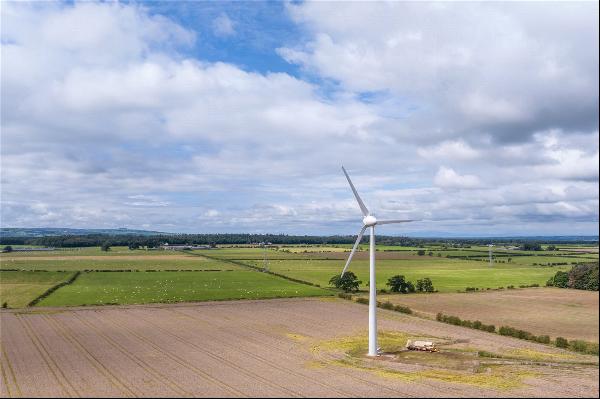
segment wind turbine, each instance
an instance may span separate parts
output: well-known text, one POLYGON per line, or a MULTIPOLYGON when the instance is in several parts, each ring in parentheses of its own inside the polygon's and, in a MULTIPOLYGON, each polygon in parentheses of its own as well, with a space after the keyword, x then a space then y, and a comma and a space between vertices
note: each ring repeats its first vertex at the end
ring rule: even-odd
POLYGON ((488 243, 489 253, 489 266, 492 267, 493 265, 493 249, 492 249, 494 245, 490 243, 489 245, 488 243))
POLYGON ((377 220, 369 211, 361 199, 343 165, 342 169, 346 177, 363 215, 363 226, 360 231, 341 275, 343 277, 361 240, 366 229, 370 227, 370 278, 369 301, 369 343, 368 356, 378 356, 377 335, 377 326, 376 313, 377 309, 376 294, 375 251, 375 225, 410 222, 414 220, 377 220))

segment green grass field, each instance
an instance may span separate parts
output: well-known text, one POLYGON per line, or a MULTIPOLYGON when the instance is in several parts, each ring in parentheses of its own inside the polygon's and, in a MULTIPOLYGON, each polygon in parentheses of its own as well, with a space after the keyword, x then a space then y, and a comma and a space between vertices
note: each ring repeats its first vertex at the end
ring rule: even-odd
MULTIPOLYGON (((113 247, 108 253, 97 248, 70 249, 45 252, 16 252, 0 254, 0 266, 2 270, 1 293, 11 307, 23 306, 52 286, 67 279, 76 271, 94 270, 99 272, 83 273, 74 284, 59 289, 41 302, 41 306, 188 301, 323 295, 333 292, 257 272, 234 262, 263 268, 264 248, 235 246, 188 252, 131 250, 126 247, 113 247), (6 269, 24 270, 28 272, 10 272, 6 269), (122 270, 129 272, 111 272, 122 270)), ((568 270, 574 262, 597 260, 597 254, 559 254, 555 251, 496 251, 497 255, 518 253, 526 256, 512 256, 510 264, 507 257, 499 257, 492 268, 488 267, 486 247, 463 248, 442 250, 440 246, 429 246, 425 251, 432 250, 433 256, 417 256, 417 247, 378 246, 377 277, 378 288, 386 288, 387 279, 400 273, 415 284, 418 278, 431 277, 435 288, 441 292, 463 291, 466 287, 491 288, 536 284, 542 285, 559 270, 568 270), (473 259, 446 258, 446 255, 478 257, 473 259), (567 262, 567 265, 548 267, 541 264, 567 262)), ((295 245, 268 249, 269 270, 282 275, 326 287, 331 277, 341 272, 351 245, 329 245, 317 246, 295 245)), ((350 268, 363 282, 361 289, 366 289, 368 281, 368 259, 363 252, 355 258, 350 268)))
MULTIPOLYGON (((387 288, 386 283, 389 278, 398 274, 403 275, 414 284, 418 278, 431 277, 435 288, 441 292, 454 292, 458 290, 463 290, 467 287, 490 288, 506 287, 508 285, 527 285, 536 283, 542 285, 559 270, 569 270, 568 266, 544 267, 512 264, 496 264, 490 268, 487 264, 482 262, 430 257, 424 257, 423 259, 409 260, 377 260, 377 288, 387 288)), ((271 260, 268 268, 274 272, 291 277, 326 286, 333 275, 341 273, 345 260, 271 260)), ((366 286, 369 279, 369 263, 365 260, 353 260, 349 270, 353 271, 363 283, 363 290, 366 286)), ((258 266, 262 266, 262 262, 253 262, 258 266)))
POLYGON ((242 267, 222 261, 194 256, 182 256, 180 253, 180 258, 168 257, 170 256, 149 258, 139 257, 128 257, 128 259, 111 259, 111 257, 101 257, 91 256, 86 259, 71 259, 67 257, 56 257, 56 259, 39 259, 39 257, 22 257, 10 259, 3 259, 1 263, 1 269, 34 270, 61 271, 96 270, 233 270, 241 270, 242 267))
POLYGON ((38 306, 60 306, 120 304, 163 303, 175 302, 238 299, 247 299, 333 295, 333 292, 316 287, 296 283, 267 274, 253 271, 223 271, 221 272, 94 272, 84 273, 72 284, 62 288, 40 302, 38 306))
POLYGON ((13 308, 25 307, 30 302, 37 297, 53 286, 61 282, 68 280, 74 273, 50 272, 36 272, 28 271, 22 272, 0 271, 0 303, 7 303, 8 307, 13 308))

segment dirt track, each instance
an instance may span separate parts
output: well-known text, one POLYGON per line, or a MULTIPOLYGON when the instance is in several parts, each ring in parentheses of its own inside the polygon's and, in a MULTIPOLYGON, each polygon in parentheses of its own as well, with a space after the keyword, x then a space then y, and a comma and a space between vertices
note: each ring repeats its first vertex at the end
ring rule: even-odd
MULTIPOLYGON (((475 385, 428 379, 414 381, 388 377, 356 368, 320 362, 312 348, 323 340, 365 333, 367 306, 340 300, 299 299, 293 300, 241 301, 197 304, 37 310, 29 312, 1 311, 2 377, 0 396, 286 396, 340 397, 350 396, 422 397, 474 396, 598 396, 598 367, 566 364, 551 367, 527 366, 528 370, 537 370, 537 376, 524 379, 525 385, 516 389, 498 390, 475 385)), ((597 361, 597 357, 578 356, 541 345, 380 310, 380 329, 462 340, 460 346, 498 352, 527 349, 574 361, 597 361)))

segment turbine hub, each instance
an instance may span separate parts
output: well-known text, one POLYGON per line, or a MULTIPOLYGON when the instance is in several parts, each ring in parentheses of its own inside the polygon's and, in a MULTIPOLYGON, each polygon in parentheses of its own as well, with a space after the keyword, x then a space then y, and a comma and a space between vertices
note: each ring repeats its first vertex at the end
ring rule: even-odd
POLYGON ((370 215, 368 215, 363 218, 363 224, 366 226, 371 227, 377 224, 377 220, 374 216, 370 215))

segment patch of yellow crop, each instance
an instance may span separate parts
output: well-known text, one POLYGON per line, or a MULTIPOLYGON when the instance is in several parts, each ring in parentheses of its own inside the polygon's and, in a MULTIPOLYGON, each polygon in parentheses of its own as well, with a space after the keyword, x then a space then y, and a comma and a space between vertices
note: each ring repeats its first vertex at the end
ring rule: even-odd
POLYGON ((507 352, 506 351, 506 355, 512 356, 519 359, 525 359, 535 361, 557 361, 561 360, 568 361, 577 360, 578 356, 574 354, 558 353, 549 353, 528 349, 515 349, 507 352))
MULTIPOLYGON (((321 342, 312 348, 313 352, 327 351, 332 352, 343 352, 353 356, 357 356, 368 353, 368 334, 366 332, 355 336, 337 338, 321 342)), ((404 348, 409 337, 407 334, 399 332, 380 332, 378 335, 378 343, 384 352, 396 352, 404 348)))
POLYGON ((291 339, 298 342, 303 342, 307 340, 309 338, 300 334, 290 333, 286 333, 286 336, 291 339))
POLYGON ((320 297, 316 298, 320 301, 325 302, 338 302, 343 300, 334 296, 330 296, 328 297, 320 297))
POLYGON ((310 369, 321 369, 327 367, 327 362, 323 361, 309 361, 305 363, 306 367, 310 369))
MULTIPOLYGON (((538 374, 522 370, 513 366, 501 366, 491 365, 481 372, 477 371, 461 371, 449 368, 444 366, 444 361, 449 359, 434 358, 437 362, 427 364, 425 369, 418 371, 402 371, 392 368, 386 361, 368 362, 363 356, 367 353, 368 343, 367 333, 363 333, 356 336, 343 337, 324 341, 312 347, 313 353, 329 352, 334 353, 344 353, 347 357, 321 361, 320 363, 337 365, 343 367, 349 367, 370 372, 381 377, 398 379, 408 382, 412 382, 425 379, 441 381, 448 383, 464 384, 500 390, 517 388, 523 385, 523 380, 527 377, 537 376, 538 374)), ((386 352, 396 352, 404 349, 407 339, 414 338, 405 333, 399 332, 382 332, 378 335, 380 347, 386 352)), ((468 354, 471 351, 462 349, 468 354)), ((432 356, 437 356, 437 354, 428 354, 432 356)))
POLYGON ((497 389, 510 389, 519 387, 523 385, 523 378, 537 376, 538 374, 532 372, 518 371, 513 368, 504 366, 493 368, 491 373, 460 373, 441 370, 432 370, 424 371, 419 373, 422 377, 432 379, 453 383, 459 383, 497 389))
POLYGON ((421 371, 417 371, 405 372, 397 370, 387 369, 383 366, 374 367, 361 365, 358 361, 348 359, 334 361, 333 363, 341 366, 354 368, 370 372, 381 377, 402 380, 408 382, 413 382, 425 379, 441 381, 448 383, 453 383, 471 385, 486 388, 504 390, 517 388, 523 386, 523 379, 540 375, 529 371, 516 370, 514 367, 503 366, 497 367, 489 367, 490 372, 486 373, 460 372, 429 369, 421 371))

